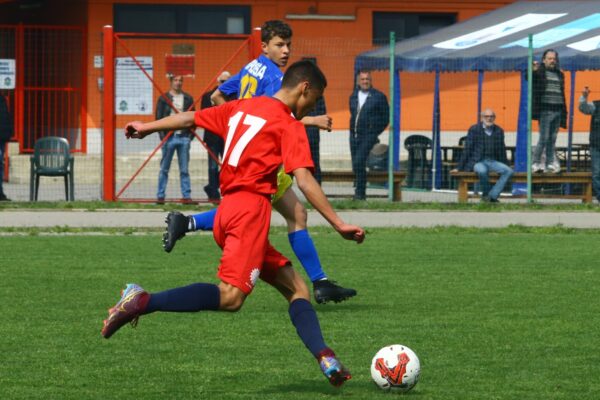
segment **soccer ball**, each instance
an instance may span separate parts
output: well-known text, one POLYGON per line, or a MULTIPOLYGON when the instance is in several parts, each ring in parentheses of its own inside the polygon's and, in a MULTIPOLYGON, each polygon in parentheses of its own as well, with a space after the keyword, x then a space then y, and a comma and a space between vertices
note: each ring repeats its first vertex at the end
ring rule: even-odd
POLYGON ((384 391, 407 392, 413 388, 417 383, 420 375, 420 362, 416 354, 409 348, 403 345, 396 344, 384 347, 377 352, 372 361, 371 368, 371 376, 376 385, 384 391))

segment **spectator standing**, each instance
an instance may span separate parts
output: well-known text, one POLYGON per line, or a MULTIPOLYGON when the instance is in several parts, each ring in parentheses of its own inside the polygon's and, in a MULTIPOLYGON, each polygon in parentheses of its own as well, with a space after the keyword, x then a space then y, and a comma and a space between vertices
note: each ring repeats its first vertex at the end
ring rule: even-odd
POLYGON ((493 110, 488 108, 481 113, 481 119, 480 123, 474 125, 469 128, 463 151, 457 167, 454 171, 473 171, 478 174, 482 195, 481 201, 494 203, 499 202, 498 198, 508 181, 513 176, 514 172, 508 165, 506 154, 506 148, 504 140, 504 132, 502 128, 495 124, 495 114, 493 110), (489 176, 489 172, 495 172, 501 176, 490 190, 489 176))
POLYGON ((9 112, 8 107, 6 100, 3 95, 0 94, 0 201, 11 201, 6 195, 3 190, 4 164, 4 154, 7 144, 11 137, 13 133, 13 124, 11 116, 9 112))
POLYGON ((600 202, 600 101, 589 102, 588 98, 590 91, 588 87, 585 87, 579 100, 579 110, 586 115, 591 115, 591 119, 589 139, 592 173, 592 185, 596 195, 596 197, 600 202))
MULTIPOLYGON (((175 130, 162 146, 162 158, 160 164, 160 168, 157 195, 157 203, 164 204, 166 190, 169 172, 174 153, 177 152, 180 176, 180 182, 182 195, 184 203, 191 203, 191 184, 189 172, 190 144, 193 137, 193 131, 189 129, 175 130)), ((169 75, 170 89, 165 95, 167 99, 162 96, 158 98, 155 116, 157 120, 180 112, 193 110, 193 98, 182 90, 183 84, 183 76, 179 76, 169 75)), ((163 140, 169 131, 160 131, 160 139, 163 140)))
POLYGON ((379 142, 378 136, 382 133, 389 123, 389 107, 387 98, 382 92, 372 87, 372 78, 369 71, 360 71, 357 78, 357 87, 349 98, 350 114, 350 147, 353 171, 355 176, 355 200, 366 200, 366 164, 368 156, 373 146, 379 142))
MULTIPOLYGON (((220 202, 219 183, 219 166, 217 161, 209 153, 208 158, 208 184, 203 188, 208 197, 209 201, 214 202, 220 202)), ((224 142, 222 138, 212 132, 205 130, 204 133, 204 141, 206 145, 215 157, 222 157, 224 148, 224 142)), ((220 85, 229 79, 231 75, 228 71, 223 71, 217 79, 218 85, 203 94, 201 101, 201 109, 205 109, 213 106, 214 105, 211 100, 211 96, 218 87, 220 85)))
MULTIPOLYGON (((320 162, 320 130, 319 126, 311 125, 305 125, 307 135, 314 164, 314 176, 320 186, 322 180, 320 162)), ((314 116, 327 115, 325 99, 324 97, 320 97, 317 101, 315 107, 307 116, 311 117, 314 116)))
POLYGON ((539 121, 539 139, 533 153, 532 172, 545 172, 560 173, 560 165, 555 155, 555 145, 559 127, 566 128, 567 112, 564 90, 564 73, 560 70, 558 53, 554 50, 548 49, 543 54, 541 64, 534 62, 533 68, 532 119, 539 121), (543 152, 545 157, 545 163, 541 161, 543 152))

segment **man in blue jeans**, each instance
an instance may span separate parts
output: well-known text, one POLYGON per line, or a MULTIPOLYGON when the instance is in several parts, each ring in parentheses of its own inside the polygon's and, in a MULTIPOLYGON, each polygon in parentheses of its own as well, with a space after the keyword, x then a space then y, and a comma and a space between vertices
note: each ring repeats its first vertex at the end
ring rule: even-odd
POLYGON ((539 140, 533 151, 532 162, 532 172, 541 172, 560 173, 561 169, 558 160, 555 155, 555 145, 558 133, 560 127, 566 128, 567 118, 567 111, 565 99, 565 83, 564 74, 560 69, 558 53, 551 48, 543 52, 542 63, 533 62, 532 99, 532 120, 538 120, 539 126, 539 140))
POLYGON ((7 144, 13 134, 13 121, 11 116, 9 112, 7 103, 3 95, 0 93, 0 201, 11 201, 6 195, 3 190, 4 164, 4 152, 7 144))
MULTIPOLYGON (((188 166, 190 157, 190 144, 194 133, 190 130, 177 130, 171 134, 162 147, 162 158, 160 164, 160 168, 157 195, 157 204, 164 204, 169 171, 174 154, 176 151, 179 166, 182 201, 185 203, 191 203, 191 184, 188 166)), ((183 76, 179 76, 169 75, 170 90, 158 99, 157 103, 155 116, 157 120, 181 112, 193 110, 193 97, 182 91, 183 81, 183 76)), ((160 138, 162 141, 169 132, 165 131, 160 133, 160 138)))
POLYGON ((579 100, 579 110, 586 115, 591 115, 591 119, 589 141, 592 172, 592 185, 597 199, 600 203, 600 101, 588 101, 588 98, 590 91, 589 87, 585 87, 579 100))
POLYGON ((508 165, 504 140, 504 132, 502 128, 495 124, 495 114, 493 110, 488 108, 481 113, 481 122, 470 127, 465 142, 464 149, 455 171, 473 171, 477 173, 479 177, 482 194, 482 202, 488 202, 495 203, 499 202, 498 198, 508 181, 512 176, 514 172, 508 165), (490 189, 489 172, 494 172, 499 173, 500 177, 495 185, 490 189))

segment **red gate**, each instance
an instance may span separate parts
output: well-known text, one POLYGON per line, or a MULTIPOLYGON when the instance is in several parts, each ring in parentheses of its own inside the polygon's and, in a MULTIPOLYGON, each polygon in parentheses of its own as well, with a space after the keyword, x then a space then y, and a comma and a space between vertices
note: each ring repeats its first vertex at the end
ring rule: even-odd
POLYGON ((86 68, 87 48, 85 28, 77 26, 0 25, 0 59, 15 60, 16 67, 15 84, 9 89, 0 89, 0 93, 8 98, 14 118, 15 134, 13 138, 20 142, 20 152, 32 152, 36 139, 47 136, 57 136, 67 138, 73 152, 86 152, 86 97, 87 72, 86 68))
MULTIPOLYGON (((178 62, 187 72, 181 74, 189 80, 184 89, 196 99, 196 110, 202 94, 214 86, 219 72, 228 67, 237 72, 249 59, 256 57, 260 44, 260 37, 248 35, 188 34, 160 34, 114 33, 111 26, 105 26, 104 32, 103 151, 103 199, 109 201, 156 202, 156 171, 159 157, 154 157, 166 140, 161 141, 156 135, 143 141, 124 141, 122 130, 124 123, 135 118, 146 122, 153 119, 152 107, 156 100, 167 91, 165 74, 178 62), (126 78, 124 66, 135 71, 135 77, 130 71, 126 78), (121 76, 115 66, 122 68, 121 76), (184 49, 184 53, 174 53, 180 49, 184 49)), ((196 188, 201 187, 205 174, 193 174, 192 185, 196 188)), ((199 151, 192 150, 192 159, 200 160, 199 151)), ((167 194, 167 201, 182 201, 167 194)), ((196 196, 195 201, 209 201, 196 196)), ((196 134, 197 141, 202 143, 201 138, 196 134)), ((202 148, 202 157, 207 152, 202 148)), ((193 189, 194 194, 202 191, 193 189)), ((192 162, 195 167, 200 162, 192 162)))

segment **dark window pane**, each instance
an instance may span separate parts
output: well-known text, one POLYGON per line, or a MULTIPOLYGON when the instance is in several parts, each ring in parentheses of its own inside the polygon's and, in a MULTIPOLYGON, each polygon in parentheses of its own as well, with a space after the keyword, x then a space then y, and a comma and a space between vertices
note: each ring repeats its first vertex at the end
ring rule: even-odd
POLYGON ((177 33, 176 14, 174 10, 147 10, 141 9, 139 10, 124 10, 115 14, 115 31, 120 32, 160 33, 177 33))
POLYGON ((200 33, 229 34, 250 33, 250 6, 209 6, 187 5, 158 5, 128 4, 114 4, 114 24, 116 32, 165 33, 200 33))
POLYGON ((456 14, 407 13, 381 12, 373 12, 373 44, 380 45, 389 41, 389 32, 394 31, 396 35, 396 40, 398 41, 427 33, 432 32, 440 28, 453 24, 456 19, 456 14))
POLYGON ((429 33, 453 24, 457 21, 455 15, 421 15, 419 18, 419 34, 421 35, 429 33))

